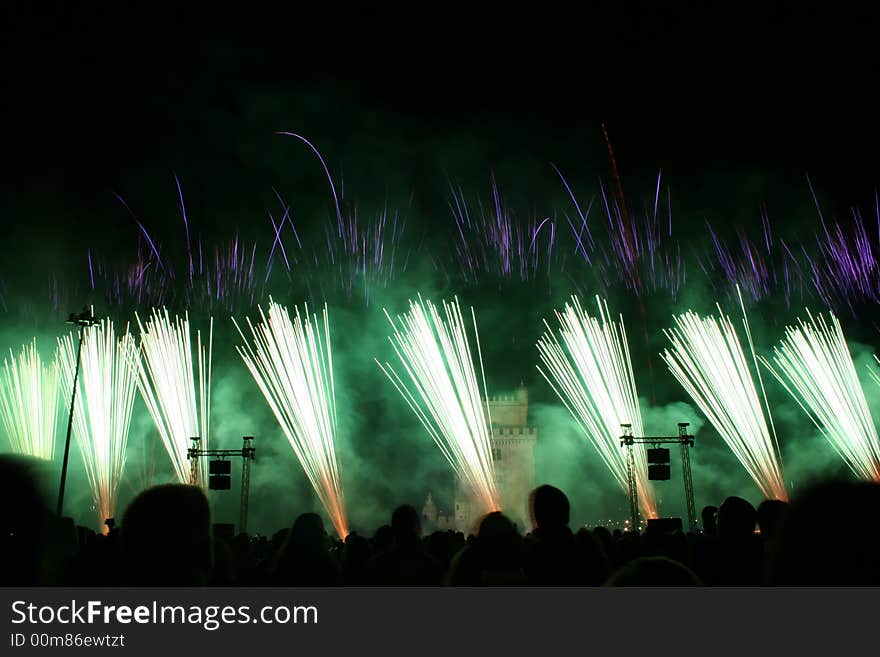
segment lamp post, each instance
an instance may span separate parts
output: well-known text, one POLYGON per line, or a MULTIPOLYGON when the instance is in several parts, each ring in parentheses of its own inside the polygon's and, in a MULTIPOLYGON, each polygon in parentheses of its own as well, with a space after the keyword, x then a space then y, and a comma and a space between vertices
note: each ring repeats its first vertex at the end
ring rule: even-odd
POLYGON ((71 396, 68 422, 57 505, 57 514, 60 518, 62 514, 70 447, 78 378, 81 361, 81 354, 86 328, 100 323, 95 319, 93 307, 85 307, 81 313, 71 313, 66 323, 75 325, 79 327, 79 339, 75 372, 71 396))

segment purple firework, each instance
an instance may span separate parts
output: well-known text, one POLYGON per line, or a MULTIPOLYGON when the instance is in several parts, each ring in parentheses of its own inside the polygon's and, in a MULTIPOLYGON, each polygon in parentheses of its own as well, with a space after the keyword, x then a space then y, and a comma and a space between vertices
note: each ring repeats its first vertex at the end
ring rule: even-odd
POLYGON ((523 220, 513 214, 504 201, 493 174, 491 178, 491 200, 487 207, 479 198, 474 211, 470 208, 462 190, 450 183, 451 196, 449 206, 455 223, 454 244, 455 261, 465 282, 476 283, 484 275, 490 275, 506 280, 516 279, 527 281, 550 274, 555 261, 556 223, 552 218, 538 215, 523 220))

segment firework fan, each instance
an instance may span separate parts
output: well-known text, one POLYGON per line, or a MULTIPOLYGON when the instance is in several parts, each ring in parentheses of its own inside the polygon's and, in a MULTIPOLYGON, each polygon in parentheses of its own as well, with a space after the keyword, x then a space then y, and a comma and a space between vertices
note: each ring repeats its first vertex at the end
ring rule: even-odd
POLYGON ((698 406, 767 498, 788 500, 779 463, 779 449, 763 386, 744 308, 744 324, 754 367, 754 375, 731 319, 723 313, 719 305, 719 317, 702 317, 691 311, 674 317, 675 328, 663 331, 673 346, 661 354, 671 372, 698 406), (759 383, 761 394, 755 384, 755 377, 759 383))
MULTIPOLYGON (((631 425, 635 436, 644 436, 637 390, 623 320, 611 321, 606 301, 596 296, 598 316, 591 316, 584 311, 578 298, 574 297, 557 316, 560 325, 558 337, 545 321, 546 331, 537 344, 542 364, 538 369, 577 422, 586 437, 593 445, 621 488, 628 492, 626 459, 620 440, 623 424, 631 425)), ((637 491, 642 514, 646 518, 658 518, 654 489, 648 478, 645 455, 642 450, 635 450, 637 491)))
POLYGON ((305 473, 341 539, 348 535, 348 525, 335 445, 338 427, 328 313, 325 305, 321 322, 305 308, 302 315, 296 307, 292 320, 286 308, 270 300, 268 316, 260 309, 261 323, 256 326, 247 320, 253 340, 253 347, 235 323, 246 346, 236 348, 262 392, 280 425, 305 473))
POLYGON ((491 417, 489 413, 479 340, 475 316, 471 308, 471 317, 482 382, 482 391, 474 367, 468 334, 458 301, 444 302, 442 314, 434 304, 419 297, 417 301, 410 301, 409 311, 395 320, 385 312, 394 332, 389 339, 406 373, 409 383, 388 363, 376 362, 398 390, 462 481, 470 490, 485 513, 500 510, 500 505, 491 450, 491 417))
MULTIPOLYGON (((129 430, 137 384, 137 350, 134 339, 127 330, 117 339, 112 321, 102 320, 98 325, 84 328, 80 371, 73 417, 73 430, 83 461, 99 523, 115 515, 117 494, 125 463, 129 430)), ((77 358, 77 339, 72 333, 58 340, 58 361, 59 375, 65 397, 71 396, 77 358)))
POLYGON ((208 449, 210 430, 210 393, 213 322, 209 323, 207 344, 202 343, 201 331, 197 331, 193 345, 188 316, 171 318, 167 310, 159 311, 154 309, 145 324, 136 316, 141 338, 140 345, 141 358, 136 361, 139 389, 158 431, 179 482, 205 485, 205 467, 199 468, 200 479, 194 479, 187 453, 193 437, 200 437, 202 449, 208 449))
MULTIPOLYGON (((839 320, 831 313, 829 322, 823 316, 815 317, 808 311, 807 321, 799 320, 797 325, 786 327, 785 336, 780 345, 774 348, 773 363, 765 359, 761 359, 777 379, 794 398, 823 435, 856 475, 864 480, 880 482, 880 441, 839 320)), ((872 371, 875 380, 880 382, 880 378, 872 371)))
POLYGON ((43 363, 34 341, 22 347, 17 357, 11 349, 4 363, 0 383, 0 418, 14 452, 52 461, 55 451, 58 398, 57 373, 55 369, 43 363))

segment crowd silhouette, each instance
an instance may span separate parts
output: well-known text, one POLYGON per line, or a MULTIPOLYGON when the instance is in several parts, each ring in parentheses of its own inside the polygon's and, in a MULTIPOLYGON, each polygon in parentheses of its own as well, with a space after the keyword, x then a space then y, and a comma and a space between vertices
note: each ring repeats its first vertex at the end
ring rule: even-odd
POLYGON ((871 483, 833 482, 815 485, 790 503, 768 499, 756 509, 746 500, 734 496, 702 510, 699 532, 686 533, 669 524, 651 525, 642 533, 570 527, 569 499, 560 489, 544 484, 533 491, 529 501, 534 528, 524 536, 501 511, 485 515, 473 536, 453 531, 437 531, 423 535, 420 514, 410 505, 400 505, 371 537, 352 533, 343 541, 329 536, 320 515, 303 512, 290 527, 270 537, 224 534, 213 527, 208 500, 200 488, 178 484, 158 485, 137 495, 107 534, 99 534, 54 515, 39 488, 33 460, 0 456, 0 519, 2 523, 0 584, 7 586, 60 585, 87 586, 717 586, 880 585, 880 534, 874 513, 880 510, 880 486, 871 483))

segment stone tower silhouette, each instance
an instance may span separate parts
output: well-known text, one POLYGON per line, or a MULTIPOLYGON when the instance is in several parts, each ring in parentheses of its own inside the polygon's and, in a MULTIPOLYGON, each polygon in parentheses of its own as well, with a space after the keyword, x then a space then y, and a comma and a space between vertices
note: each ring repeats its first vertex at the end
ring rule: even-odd
MULTIPOLYGON (((492 430, 492 453, 501 502, 502 510, 523 532, 531 529, 528 505, 528 496, 535 486, 535 469, 534 450, 537 438, 537 428, 528 426, 528 390, 521 384, 513 394, 490 397, 488 401, 488 409, 492 430)), ((461 479, 456 480, 454 498, 454 524, 456 529, 467 534, 474 532, 484 511, 476 502, 471 491, 461 479)))

